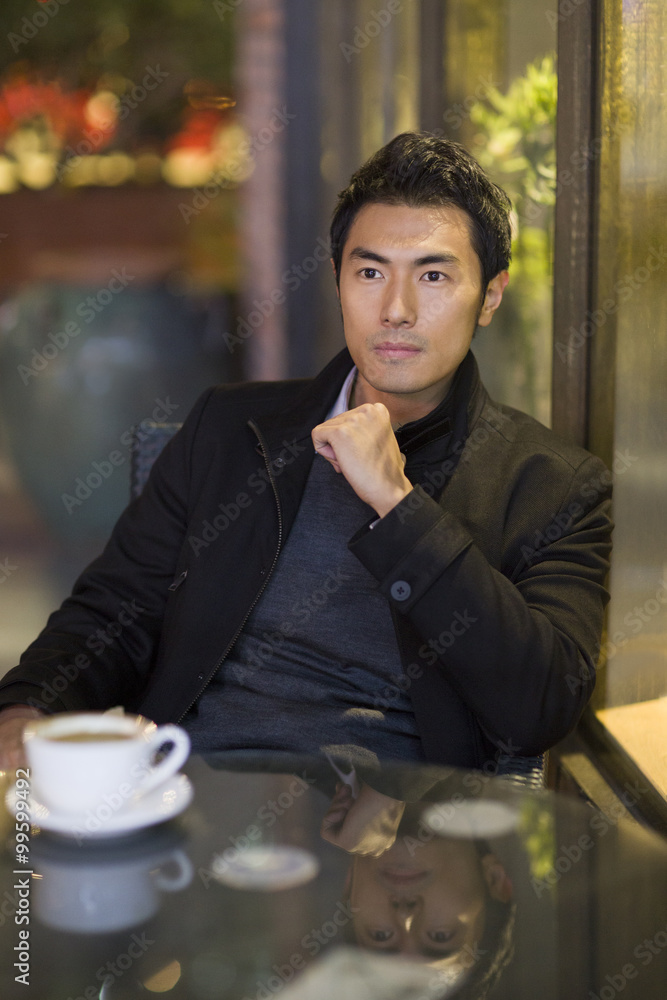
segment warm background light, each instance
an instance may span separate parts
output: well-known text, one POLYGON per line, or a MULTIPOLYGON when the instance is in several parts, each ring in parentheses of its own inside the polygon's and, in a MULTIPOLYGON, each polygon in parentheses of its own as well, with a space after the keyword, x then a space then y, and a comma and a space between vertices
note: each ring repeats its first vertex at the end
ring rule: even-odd
POLYGON ((170 991, 179 982, 181 975, 181 964, 177 961, 173 961, 142 982, 146 990, 155 993, 162 993, 170 991))

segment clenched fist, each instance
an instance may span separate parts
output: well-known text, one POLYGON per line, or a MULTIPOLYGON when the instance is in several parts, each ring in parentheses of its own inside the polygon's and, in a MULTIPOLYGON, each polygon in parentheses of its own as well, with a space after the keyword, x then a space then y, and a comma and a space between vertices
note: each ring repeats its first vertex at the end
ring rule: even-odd
POLYGON ((392 427, 389 412, 384 403, 364 403, 314 427, 311 437, 316 451, 333 465, 337 472, 342 473, 357 495, 382 517, 400 502, 414 488, 404 473, 405 458, 400 451, 392 427))

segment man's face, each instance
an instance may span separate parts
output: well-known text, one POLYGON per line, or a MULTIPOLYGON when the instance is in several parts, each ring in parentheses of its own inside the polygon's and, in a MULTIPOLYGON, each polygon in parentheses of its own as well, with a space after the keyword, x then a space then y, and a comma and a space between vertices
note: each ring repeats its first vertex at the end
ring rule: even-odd
POLYGON ((384 402, 392 412, 398 405, 412 420, 430 411, 444 398, 454 374, 467 352, 477 325, 487 326, 501 300, 508 273, 503 271, 491 281, 483 296, 481 264, 471 244, 469 217, 456 206, 412 207, 401 205, 367 204, 360 210, 350 228, 342 255, 339 292, 347 346, 359 371, 354 405, 364 402, 384 402))

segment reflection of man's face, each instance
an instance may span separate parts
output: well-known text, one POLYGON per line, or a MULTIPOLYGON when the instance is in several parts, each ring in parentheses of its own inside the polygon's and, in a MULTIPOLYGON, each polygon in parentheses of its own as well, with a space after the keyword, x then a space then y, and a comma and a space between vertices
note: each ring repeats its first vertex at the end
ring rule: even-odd
POLYGON ((355 857, 353 862, 350 901, 354 914, 354 928, 358 944, 378 951, 421 957, 447 965, 469 967, 471 957, 484 932, 486 903, 488 897, 507 900, 507 878, 495 855, 487 854, 481 860, 473 841, 435 838, 426 844, 417 846, 412 853, 400 835, 394 846, 379 858, 355 857))

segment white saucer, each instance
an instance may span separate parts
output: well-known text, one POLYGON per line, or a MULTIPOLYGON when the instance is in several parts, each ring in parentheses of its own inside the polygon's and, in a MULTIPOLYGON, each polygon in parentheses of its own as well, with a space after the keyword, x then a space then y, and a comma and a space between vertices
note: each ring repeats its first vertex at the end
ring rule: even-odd
MULTIPOLYGON (((137 831, 150 826, 162 823, 180 814, 192 801, 193 789, 187 775, 177 774, 138 801, 111 813, 108 817, 98 818, 89 812, 80 816, 52 811, 32 798, 27 803, 32 824, 50 832, 81 840, 110 837, 137 831)), ((25 798, 17 799, 16 790, 13 786, 6 793, 6 805, 14 815, 19 805, 26 806, 25 798)))
POLYGON ((500 801, 477 799, 471 799, 455 804, 447 802, 430 806, 423 815, 423 821, 428 828, 435 833, 444 836, 479 839, 507 835, 518 827, 520 820, 520 813, 516 808, 500 801))

